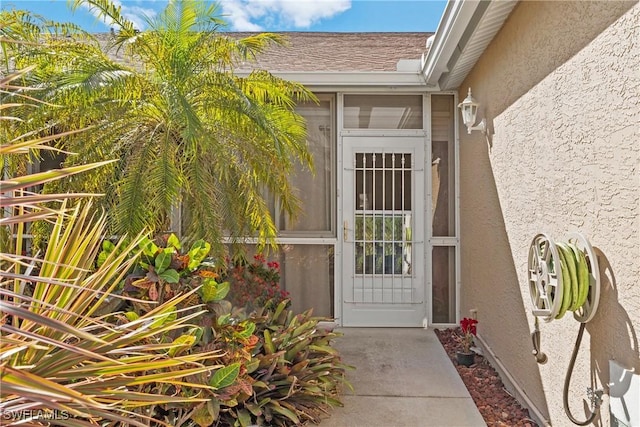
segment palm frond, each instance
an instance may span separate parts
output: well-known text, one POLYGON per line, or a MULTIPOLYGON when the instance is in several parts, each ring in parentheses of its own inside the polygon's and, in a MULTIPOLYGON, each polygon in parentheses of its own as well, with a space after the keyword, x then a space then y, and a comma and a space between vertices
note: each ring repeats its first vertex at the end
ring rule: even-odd
POLYGON ((136 31, 133 23, 122 14, 122 7, 109 0, 69 0, 68 2, 74 11, 80 7, 86 7, 90 12, 106 22, 110 25, 116 25, 120 29, 119 34, 123 37, 123 41, 135 35, 136 31))
POLYGON ((81 42, 53 40, 47 47, 61 56, 49 55, 44 48, 32 46, 22 58, 38 63, 38 81, 44 89, 45 100, 65 107, 46 108, 46 114, 25 116, 42 124, 54 122, 66 130, 93 125, 89 136, 68 135, 57 142, 56 147, 79 154, 67 160, 66 165, 99 161, 103 158, 121 158, 121 162, 75 178, 48 184, 47 191, 57 193, 67 190, 106 193, 100 206, 112 208, 115 214, 109 231, 135 233, 147 227, 153 231, 166 229, 171 208, 181 199, 185 204, 188 234, 193 237, 204 237, 213 242, 220 254, 223 249, 220 238, 230 233, 234 236, 254 236, 273 242, 277 231, 271 215, 273 207, 263 198, 267 192, 277 199, 286 212, 294 216, 300 205, 289 179, 298 163, 312 168, 312 158, 307 148, 305 122, 295 111, 296 103, 315 99, 312 93, 300 84, 289 82, 261 70, 244 77, 234 76, 233 69, 242 61, 251 60, 273 44, 286 44, 286 39, 276 34, 261 34, 237 39, 219 31, 224 25, 216 6, 204 1, 170 1, 164 10, 148 22, 150 29, 139 33, 122 15, 122 9, 107 0, 72 0, 72 6, 90 8, 103 19, 112 20, 120 29, 114 38, 114 44, 125 51, 125 59, 140 65, 133 67, 115 63, 93 47, 82 57, 81 42))

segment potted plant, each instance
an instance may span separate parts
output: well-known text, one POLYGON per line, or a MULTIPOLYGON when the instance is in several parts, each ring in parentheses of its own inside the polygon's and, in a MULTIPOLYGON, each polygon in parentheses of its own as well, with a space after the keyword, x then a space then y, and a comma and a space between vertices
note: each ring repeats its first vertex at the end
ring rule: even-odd
POLYGON ((459 336, 459 341, 462 346, 462 351, 457 351, 456 356, 458 364, 466 366, 471 366, 474 362, 475 353, 470 349, 474 343, 474 338, 476 335, 476 326, 478 322, 476 319, 468 318, 463 318, 460 322, 462 332, 462 336, 459 336))

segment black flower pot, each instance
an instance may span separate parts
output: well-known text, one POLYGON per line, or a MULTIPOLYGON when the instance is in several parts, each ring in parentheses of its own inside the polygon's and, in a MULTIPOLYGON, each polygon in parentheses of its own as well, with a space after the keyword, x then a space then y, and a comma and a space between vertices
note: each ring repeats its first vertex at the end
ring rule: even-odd
POLYGON ((456 354, 457 361, 459 365, 470 366, 475 363, 474 362, 474 358, 475 354, 472 352, 466 353, 458 351, 456 354))

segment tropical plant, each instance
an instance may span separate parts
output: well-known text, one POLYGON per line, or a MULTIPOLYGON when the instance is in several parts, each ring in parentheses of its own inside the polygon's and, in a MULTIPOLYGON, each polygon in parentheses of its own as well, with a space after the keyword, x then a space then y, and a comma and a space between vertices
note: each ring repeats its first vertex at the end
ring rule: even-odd
MULTIPOLYGON (((290 301, 280 298, 270 299, 261 294, 252 302, 261 301, 263 306, 235 307, 228 301, 222 300, 237 284, 232 280, 219 282, 220 277, 233 277, 231 273, 206 261, 210 246, 202 241, 195 242, 189 250, 185 249, 175 235, 170 235, 157 242, 146 240, 140 243, 143 253, 138 264, 138 268, 125 279, 124 294, 137 299, 126 302, 125 315, 130 321, 147 314, 153 302, 161 304, 173 295, 201 289, 179 304, 178 308, 196 305, 206 308, 194 321, 198 328, 173 331, 171 337, 175 340, 185 336, 192 336, 192 346, 183 350, 187 352, 224 351, 219 360, 224 366, 211 378, 205 373, 190 376, 189 381, 212 386, 206 393, 211 399, 207 402, 184 402, 163 408, 164 421, 171 425, 189 425, 188 420, 202 427, 213 425, 224 426, 245 426, 254 425, 291 426, 311 421, 317 422, 328 413, 329 407, 342 405, 338 396, 345 381, 344 374, 348 367, 342 363, 338 353, 330 344, 339 334, 317 327, 321 318, 312 317, 311 310, 298 315, 287 309, 290 301)), ((245 271, 252 269, 251 275, 278 285, 277 266, 258 255, 245 271)), ((99 256, 99 262, 118 251, 108 242, 99 256)), ((193 393, 186 387, 182 387, 182 392, 193 393)))
POLYGON ((259 313, 250 319, 256 324, 255 333, 260 339, 253 351, 252 365, 249 372, 254 393, 240 405, 228 408, 223 414, 229 426, 236 418, 241 426, 260 425, 285 426, 303 425, 309 422, 318 423, 327 416, 331 407, 342 406, 339 396, 344 386, 351 387, 345 378, 345 372, 352 367, 343 363, 337 350, 331 346, 331 342, 341 334, 319 327, 318 323, 324 319, 312 316, 311 310, 297 314, 286 308, 289 302, 285 299, 273 310, 265 310, 263 314, 259 313))
MULTIPOLYGON (((43 196, 26 192, 28 187, 93 168, 100 164, 74 167, 27 176, 15 175, 1 181, 0 207, 2 214, 0 225, 12 244, 3 247, 14 252, 0 252, 0 412, 4 425, 50 425, 48 420, 53 416, 55 425, 70 426, 87 426, 102 422, 119 423, 123 425, 150 426, 155 413, 149 411, 149 406, 206 401, 199 392, 216 389, 207 383, 189 384, 184 378, 194 375, 221 376, 219 368, 214 375, 208 374, 218 367, 219 351, 180 353, 194 343, 187 337, 169 338, 172 331, 184 329, 202 310, 197 306, 182 310, 175 308, 191 294, 185 294, 153 307, 151 311, 131 322, 122 315, 114 314, 115 323, 97 314, 123 276, 136 261, 135 248, 142 237, 134 238, 129 244, 119 240, 97 270, 93 271, 93 263, 105 229, 105 217, 95 218, 89 205, 69 207, 66 200, 83 195, 60 194, 43 196), (46 252, 41 257, 23 254, 24 229, 34 219, 52 220, 53 225, 46 252), (195 391, 191 394, 172 393, 181 387, 195 391)), ((37 109, 41 102, 28 94, 29 88, 18 83, 29 73, 28 69, 9 74, 0 81, 3 100, 0 124, 3 136, 13 133, 12 122, 20 122, 25 98, 37 109)), ((5 165, 15 156, 46 148, 49 141, 58 135, 39 139, 27 134, 18 136, 0 145, 0 154, 5 165)))
MULTIPOLYGON (((123 322, 124 316, 114 315, 121 320, 114 324, 104 317, 95 315, 135 259, 126 260, 127 254, 134 250, 137 238, 130 244, 118 243, 118 255, 114 252, 94 273, 89 270, 101 240, 104 229, 104 218, 94 221, 86 207, 58 217, 45 254, 41 260, 31 259, 39 270, 37 274, 17 275, 3 270, 0 306, 5 317, 0 328, 2 335, 0 350, 2 382, 0 412, 17 415, 24 410, 57 410, 71 417, 61 425, 82 425, 71 418, 96 418, 143 426, 154 416, 146 411, 149 406, 186 401, 207 401, 197 395, 171 394, 168 390, 186 386, 185 377, 219 368, 213 361, 221 355, 216 351, 175 356, 176 349, 191 346, 194 342, 166 339, 171 332, 185 328, 201 311, 198 306, 185 310, 177 310, 176 306, 191 295, 185 294, 157 306, 133 322, 123 322), (18 279, 27 288, 18 293, 10 288, 10 278, 18 279)), ((211 388, 205 384, 190 384, 195 389, 211 388)), ((16 425, 25 419, 15 418, 16 425)))
POLYGON ((66 29, 70 37, 59 37, 60 32, 50 33, 46 24, 28 26, 31 30, 16 32, 39 45, 13 50, 11 60, 15 64, 36 64, 40 81, 49 102, 67 106, 39 120, 73 127, 93 125, 90 138, 65 137, 60 143, 65 149, 79 153, 78 160, 70 159, 67 163, 87 162, 106 157, 123 159, 120 163, 102 169, 89 177, 66 181, 61 188, 79 191, 105 191, 105 200, 114 213, 112 232, 134 234, 146 227, 152 230, 169 229, 171 212, 180 201, 184 207, 187 236, 203 238, 213 243, 216 255, 224 251, 221 236, 228 231, 233 236, 257 234, 262 244, 275 236, 275 227, 263 195, 268 193, 276 197, 283 212, 295 214, 299 204, 289 180, 295 161, 310 165, 311 157, 306 147, 304 120, 292 110, 298 101, 312 99, 313 95, 301 85, 283 80, 264 71, 255 71, 243 76, 233 73, 233 68, 250 60, 273 43, 280 43, 284 40, 276 34, 258 34, 238 39, 219 31, 223 25, 216 7, 208 2, 172 0, 156 18, 147 20, 149 29, 139 33, 110 0, 73 0, 73 7, 86 6, 120 30, 108 39, 107 48, 119 57, 115 61, 105 54, 97 40, 85 34, 66 29))
POLYGON ((244 259, 236 259, 223 276, 230 284, 230 292, 228 298, 233 305, 246 308, 250 311, 254 308, 266 308, 275 309, 280 303, 280 302, 289 298, 289 293, 280 288, 280 264, 276 261, 267 261, 263 254, 255 254, 251 263, 244 259))
POLYGON ((476 326, 478 323, 477 319, 469 318, 464 317, 460 322, 462 335, 457 337, 459 341, 462 346, 462 353, 470 353, 472 347, 474 343, 474 339, 477 330, 476 326))

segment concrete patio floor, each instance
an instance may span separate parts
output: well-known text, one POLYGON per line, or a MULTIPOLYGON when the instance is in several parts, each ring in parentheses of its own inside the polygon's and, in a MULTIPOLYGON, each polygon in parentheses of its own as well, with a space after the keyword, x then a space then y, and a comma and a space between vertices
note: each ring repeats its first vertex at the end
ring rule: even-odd
POLYGON ((334 343, 346 363, 357 368, 346 375, 354 388, 353 392, 347 389, 343 397, 344 407, 334 409, 330 418, 321 422, 320 427, 418 427, 422 426, 445 427, 473 427, 486 425, 458 374, 445 352, 432 329, 368 328, 344 328, 339 331, 345 335, 334 343))

